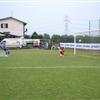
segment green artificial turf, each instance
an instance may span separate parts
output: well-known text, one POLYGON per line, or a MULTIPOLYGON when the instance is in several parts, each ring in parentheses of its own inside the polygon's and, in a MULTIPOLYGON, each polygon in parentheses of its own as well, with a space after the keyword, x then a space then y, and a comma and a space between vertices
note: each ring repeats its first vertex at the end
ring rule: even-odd
POLYGON ((98 51, 98 53, 84 52, 79 51, 74 57, 73 52, 74 51, 69 50, 65 50, 65 54, 64 58, 59 56, 59 51, 57 50, 53 51, 49 50, 35 49, 22 49, 20 50, 11 50, 11 55, 8 57, 0 57, 0 100, 100 100, 100 55, 98 51))

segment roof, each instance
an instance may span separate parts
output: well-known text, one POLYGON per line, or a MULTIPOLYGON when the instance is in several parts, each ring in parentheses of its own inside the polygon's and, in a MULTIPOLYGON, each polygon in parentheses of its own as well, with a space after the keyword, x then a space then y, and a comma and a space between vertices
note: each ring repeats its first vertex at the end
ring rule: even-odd
POLYGON ((10 32, 0 32, 0 36, 15 36, 20 37, 17 35, 10 34, 10 32))
POLYGON ((0 21, 2 20, 6 20, 11 19, 18 21, 24 24, 24 25, 28 24, 25 22, 20 20, 13 17, 4 17, 6 18, 1 18, 0 21))
POLYGON ((0 34, 0 36, 6 36, 4 34, 0 34))

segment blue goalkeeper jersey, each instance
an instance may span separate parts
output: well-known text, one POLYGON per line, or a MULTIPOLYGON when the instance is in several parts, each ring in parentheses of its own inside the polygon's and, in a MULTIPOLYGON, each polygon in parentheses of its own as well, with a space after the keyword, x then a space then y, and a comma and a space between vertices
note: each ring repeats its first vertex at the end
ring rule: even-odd
POLYGON ((2 43, 1 46, 2 49, 7 49, 7 47, 6 43, 2 43))

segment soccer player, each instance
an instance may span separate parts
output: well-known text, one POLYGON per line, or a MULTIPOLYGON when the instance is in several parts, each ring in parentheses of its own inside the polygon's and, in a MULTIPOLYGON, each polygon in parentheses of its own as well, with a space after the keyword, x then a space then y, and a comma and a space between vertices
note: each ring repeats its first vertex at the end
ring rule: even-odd
POLYGON ((60 54, 60 56, 64 56, 64 48, 61 48, 59 52, 60 54))
POLYGON ((10 54, 10 53, 6 44, 6 41, 2 41, 1 46, 1 47, 4 51, 4 55, 7 56, 10 54))

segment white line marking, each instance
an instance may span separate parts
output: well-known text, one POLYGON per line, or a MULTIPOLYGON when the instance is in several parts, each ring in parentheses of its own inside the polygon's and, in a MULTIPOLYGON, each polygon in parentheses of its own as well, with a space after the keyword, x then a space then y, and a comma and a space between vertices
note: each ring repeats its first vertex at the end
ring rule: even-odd
POLYGON ((0 69, 60 69, 58 68, 62 69, 66 69, 69 68, 67 69, 74 68, 80 68, 78 69, 83 68, 100 68, 100 67, 96 66, 80 66, 82 67, 78 66, 80 67, 76 66, 77 67, 73 66, 68 66, 70 67, 62 66, 58 66, 54 67, 0 67, 0 69))

